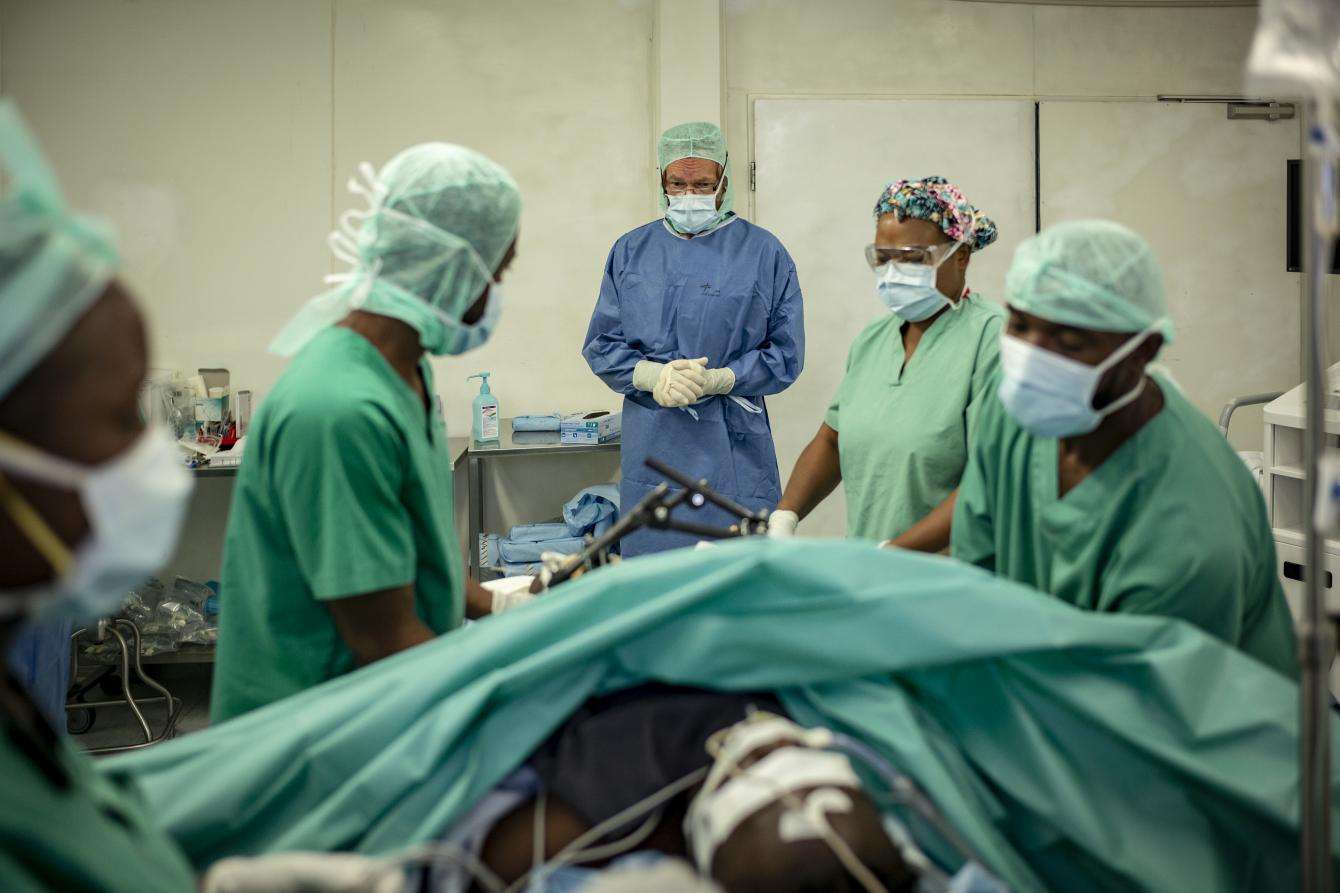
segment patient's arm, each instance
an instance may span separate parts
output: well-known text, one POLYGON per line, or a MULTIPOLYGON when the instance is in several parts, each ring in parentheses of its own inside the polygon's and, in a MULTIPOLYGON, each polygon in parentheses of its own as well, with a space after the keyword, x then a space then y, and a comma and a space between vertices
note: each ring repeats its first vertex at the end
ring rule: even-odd
MULTIPOLYGON (((482 861, 506 883, 511 884, 531 869, 534 856, 534 828, 536 801, 532 800, 522 805, 495 824, 485 840, 481 855, 482 861)), ((549 859, 590 829, 590 824, 565 802, 550 794, 545 803, 545 859, 549 859)), ((665 806, 665 811, 653 833, 629 850, 654 851, 683 858, 688 856, 682 829, 687 799, 682 794, 665 806)), ((581 863, 587 867, 598 868, 608 864, 609 859, 581 863)), ((630 825, 637 826, 641 821, 633 820, 630 825)), ((600 842, 610 842, 608 836, 600 842)))
MULTIPOLYGON (((530 870, 534 859, 534 836, 536 801, 531 800, 507 815, 496 824, 486 837, 481 854, 482 861, 506 883, 512 883, 530 870)), ((548 797, 545 806, 545 847, 544 858, 548 859, 589 829, 589 825, 572 808, 558 798, 548 797)))

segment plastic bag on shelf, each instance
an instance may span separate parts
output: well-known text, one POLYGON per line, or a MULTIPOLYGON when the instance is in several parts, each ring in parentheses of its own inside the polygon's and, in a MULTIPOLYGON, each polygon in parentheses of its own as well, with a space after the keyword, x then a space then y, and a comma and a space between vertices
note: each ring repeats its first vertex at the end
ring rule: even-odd
POLYGON ((1247 85, 1250 92, 1259 95, 1277 94, 1340 97, 1340 4, 1330 0, 1261 0, 1258 25, 1247 62, 1247 85))

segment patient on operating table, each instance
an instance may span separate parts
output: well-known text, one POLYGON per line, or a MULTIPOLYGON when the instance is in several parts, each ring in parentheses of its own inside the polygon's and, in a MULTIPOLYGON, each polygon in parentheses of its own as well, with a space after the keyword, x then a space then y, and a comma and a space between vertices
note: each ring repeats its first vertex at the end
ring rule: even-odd
MULTIPOLYGON (((774 697, 647 685, 588 701, 536 751, 528 762, 458 822, 444 840, 479 856, 484 865, 509 886, 544 861, 552 866, 579 857, 584 867, 558 869, 543 889, 579 889, 595 870, 634 852, 623 862, 671 857, 689 859, 727 891, 816 891, 911 890, 918 878, 886 831, 880 813, 863 792, 846 756, 808 747, 787 736, 803 731, 781 718, 785 713, 774 697), (744 721, 755 709, 772 722, 744 721)), ((437 874, 429 889, 451 891, 472 889, 463 871, 454 868, 437 874)), ((547 868, 530 879, 544 879, 547 868)))

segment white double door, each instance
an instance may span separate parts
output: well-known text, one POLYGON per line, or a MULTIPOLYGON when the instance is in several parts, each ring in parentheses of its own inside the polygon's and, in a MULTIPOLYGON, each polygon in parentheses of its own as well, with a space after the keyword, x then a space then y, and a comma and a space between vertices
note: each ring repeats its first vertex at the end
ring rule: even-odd
MULTIPOLYGON (((769 401, 783 482, 819 425, 842 377, 847 349, 862 328, 882 313, 862 250, 873 240, 873 206, 885 182, 904 177, 945 176, 997 223, 1001 237, 972 261, 968 284, 980 294, 999 301, 1014 248, 1037 228, 1066 219, 1102 217, 1125 223, 1148 238, 1162 264, 1177 337, 1164 359, 1194 403, 1211 416, 1233 395, 1291 387, 1299 376, 1299 274, 1285 272, 1285 161, 1299 156, 1298 122, 1228 121, 1223 105, 1188 105, 1147 102, 1041 102, 1013 99, 759 99, 753 105, 754 221, 774 232, 794 257, 805 296, 807 351, 805 372, 791 390, 769 401)), ((846 505, 839 490, 804 525, 807 535, 844 535, 846 505)), ((1243 411, 1234 421, 1233 440, 1240 449, 1260 449, 1260 412, 1243 411)))

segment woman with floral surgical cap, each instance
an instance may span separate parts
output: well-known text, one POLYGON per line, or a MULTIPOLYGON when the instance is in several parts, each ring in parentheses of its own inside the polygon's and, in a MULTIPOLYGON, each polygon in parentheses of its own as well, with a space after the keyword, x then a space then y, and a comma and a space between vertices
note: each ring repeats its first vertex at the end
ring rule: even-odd
POLYGON ((886 187, 875 204, 875 242, 866 248, 866 258, 876 276, 875 295, 890 313, 865 328, 849 351, 845 376, 816 436, 801 455, 769 525, 772 536, 790 536, 799 522, 842 482, 847 497, 848 536, 874 539, 917 550, 940 551, 949 545, 954 494, 966 462, 972 418, 997 363, 1002 316, 998 309, 966 288, 966 275, 972 254, 996 241, 996 225, 966 200, 961 191, 942 177, 932 176, 917 181, 897 180, 886 187))

